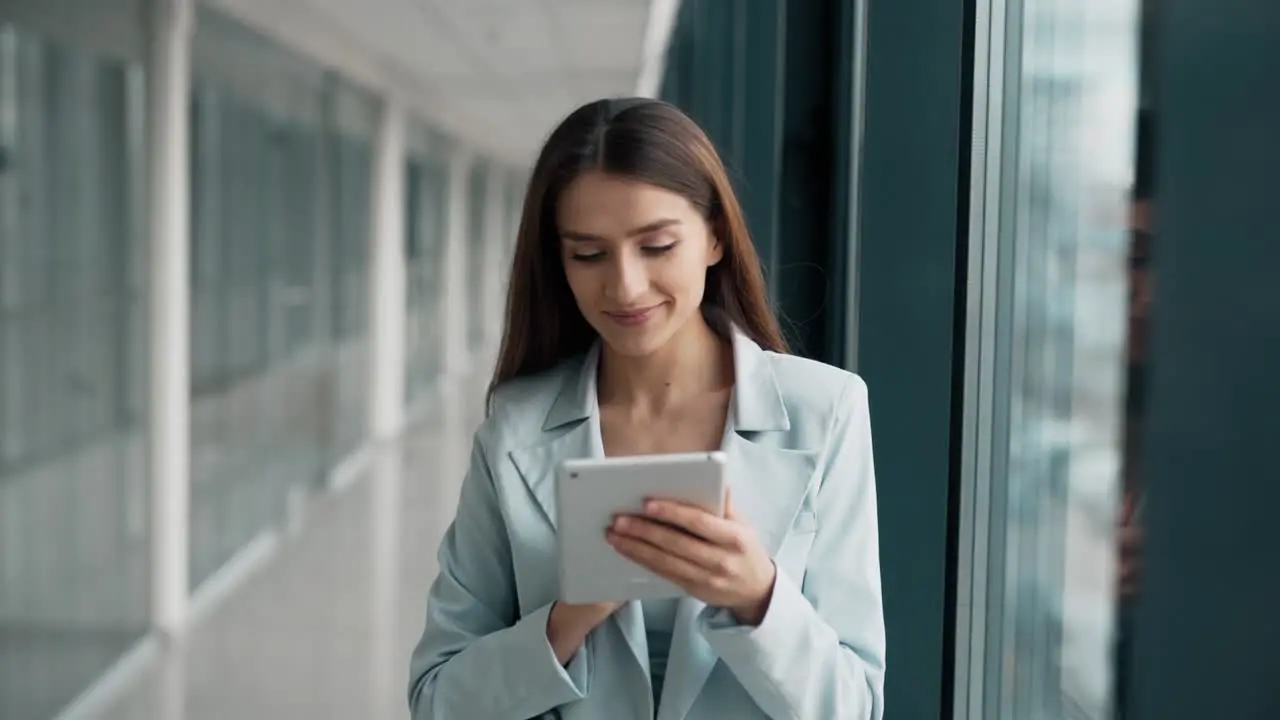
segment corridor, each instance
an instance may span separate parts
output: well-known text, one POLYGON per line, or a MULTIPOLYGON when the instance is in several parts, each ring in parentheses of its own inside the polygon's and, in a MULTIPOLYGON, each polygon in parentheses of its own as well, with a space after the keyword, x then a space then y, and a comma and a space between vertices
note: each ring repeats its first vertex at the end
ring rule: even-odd
MULTIPOLYGON (((1277 567, 1275 438, 1280 438, 1280 260, 1275 199, 1280 178, 1280 103, 1260 91, 1280 76, 1280 4, 1148 0, 0 0, 0 720, 408 720, 408 667, 497 356, 523 376, 582 352, 595 309, 627 325, 677 297, 760 308, 751 324, 779 324, 770 347, 857 374, 867 385, 874 473, 876 576, 886 647, 881 720, 1277 720, 1280 716, 1280 574, 1277 567), (637 220, 639 200, 565 202, 595 174, 638 198, 664 198, 662 215, 637 220), (718 249, 705 269, 670 270, 712 236, 718 249), (647 111, 696 125, 679 143, 647 111), (554 132, 580 106, 591 133, 554 132), (571 203, 590 209, 592 228, 563 216, 571 203)), ((823 602, 819 566, 838 574, 872 565, 829 550, 869 526, 834 519, 816 473, 794 558, 810 601, 841 621, 865 619, 851 602, 823 602)), ((593 674, 594 689, 547 700, 549 715, 615 720, 618 693, 593 674)), ((486 660, 479 689, 427 720, 474 720, 496 677, 486 660)), ((822 457, 831 446, 744 430, 759 442, 822 457)), ((809 437, 809 425, 784 397, 776 431, 809 437)), ((519 659, 504 686, 550 688, 519 659)), ((676 719, 736 714, 710 693, 710 711, 676 719)), ((513 557, 541 541, 509 532, 513 557)), ((488 548, 486 531, 458 545, 488 548)))
POLYGON ((305 518, 293 518, 257 560, 249 560, 241 585, 206 611, 198 609, 188 639, 178 647, 160 652, 123 685, 101 715, 104 720, 243 720, 298 718, 343 720, 405 717, 408 657, 423 625, 426 591, 437 568, 435 550, 455 508, 484 387, 477 384, 465 392, 433 390, 428 407, 399 443, 373 449, 349 479, 308 504, 305 518), (474 408, 476 412, 456 413, 458 407, 474 408))

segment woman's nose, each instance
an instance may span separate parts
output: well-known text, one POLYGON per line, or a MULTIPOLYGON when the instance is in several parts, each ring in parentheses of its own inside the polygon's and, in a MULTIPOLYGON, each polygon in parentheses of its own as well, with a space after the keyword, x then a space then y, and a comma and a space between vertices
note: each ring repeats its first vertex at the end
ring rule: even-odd
POLYGON ((648 287, 648 279, 646 270, 640 259, 632 257, 627 253, 623 253, 613 265, 612 271, 606 281, 606 295, 611 301, 620 305, 626 306, 642 298, 648 287))

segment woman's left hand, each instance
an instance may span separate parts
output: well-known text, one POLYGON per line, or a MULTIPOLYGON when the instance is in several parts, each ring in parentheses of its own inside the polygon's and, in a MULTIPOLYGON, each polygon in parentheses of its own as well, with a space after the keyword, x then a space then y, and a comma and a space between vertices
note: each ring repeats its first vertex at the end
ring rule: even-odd
POLYGON ((608 542, 623 555, 682 587, 694 597, 712 606, 729 609, 742 624, 759 625, 767 611, 776 576, 776 567, 751 528, 734 512, 730 499, 726 496, 726 517, 718 517, 700 508, 674 501, 652 500, 647 502, 644 515, 619 515, 607 532, 608 542))

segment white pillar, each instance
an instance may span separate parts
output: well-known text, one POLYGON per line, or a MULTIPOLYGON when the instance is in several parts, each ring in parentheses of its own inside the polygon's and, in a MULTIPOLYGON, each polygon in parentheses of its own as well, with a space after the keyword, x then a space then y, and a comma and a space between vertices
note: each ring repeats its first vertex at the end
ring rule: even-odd
POLYGON ((405 210, 406 117, 403 105, 389 97, 384 103, 374 149, 371 243, 369 316, 371 345, 368 380, 370 434, 375 441, 392 437, 400 431, 404 421, 406 369, 405 364, 406 305, 405 210))
POLYGON ((469 176, 472 162, 470 154, 462 150, 455 150, 450 159, 448 178, 446 209, 446 243, 444 255, 444 302, 439 306, 444 330, 445 374, 451 378, 468 375, 471 360, 468 344, 468 318, 478 309, 469 307, 468 280, 468 250, 473 231, 469 227, 468 208, 469 176))
POLYGON ((189 594, 189 507, 190 448, 189 417, 189 253, 190 227, 188 165, 188 107, 190 91, 190 53, 194 19, 193 0, 151 0, 148 10, 147 105, 149 115, 148 154, 149 333, 148 464, 150 488, 151 622, 156 629, 172 637, 180 637, 184 631, 189 594))

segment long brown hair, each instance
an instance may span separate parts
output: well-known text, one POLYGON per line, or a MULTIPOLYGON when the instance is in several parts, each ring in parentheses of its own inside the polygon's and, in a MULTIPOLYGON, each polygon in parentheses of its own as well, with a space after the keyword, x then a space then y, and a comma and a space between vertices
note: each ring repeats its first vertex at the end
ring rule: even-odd
POLYGON ((730 321, 764 349, 787 353, 785 341, 768 299, 761 268, 741 209, 725 169, 711 141, 691 119, 669 103, 645 98, 596 100, 575 110, 554 130, 540 153, 525 195, 506 304, 506 318, 500 354, 486 397, 490 406, 495 389, 507 380, 544 371, 565 359, 586 351, 598 336, 578 310, 564 273, 556 211, 561 192, 581 173, 594 170, 625 177, 678 193, 698 209, 725 250, 720 262, 709 268, 702 308, 730 321))

